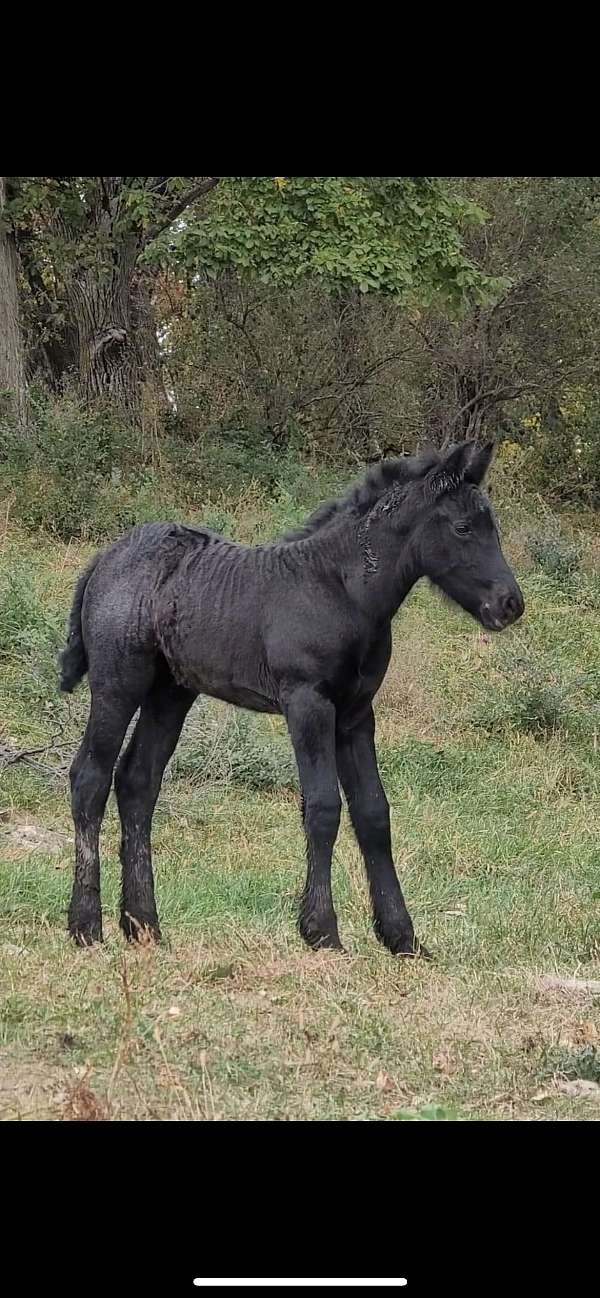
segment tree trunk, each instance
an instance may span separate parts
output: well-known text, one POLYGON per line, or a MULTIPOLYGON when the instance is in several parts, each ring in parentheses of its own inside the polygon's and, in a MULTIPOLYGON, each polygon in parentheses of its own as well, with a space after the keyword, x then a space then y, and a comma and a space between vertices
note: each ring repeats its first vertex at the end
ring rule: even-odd
POLYGON ((216 186, 217 177, 191 177, 184 189, 171 177, 100 177, 43 177, 41 206, 29 210, 26 202, 19 231, 21 260, 32 300, 28 302, 33 342, 29 364, 41 369, 51 386, 61 392, 66 375, 75 371, 83 398, 91 403, 106 402, 121 409, 143 427, 155 426, 167 403, 160 371, 160 357, 152 310, 153 273, 140 262, 144 249, 184 213, 187 207, 216 186))
POLYGON ((26 393, 23 344, 19 304, 17 253, 12 232, 2 228, 1 219, 6 200, 6 177, 0 177, 0 411, 8 409, 20 422, 24 422, 26 411, 26 393))
POLYGON ((80 385, 84 399, 92 403, 110 402, 140 424, 156 420, 166 404, 160 369, 160 359, 151 303, 151 280, 135 269, 135 248, 121 250, 108 274, 104 266, 99 274, 94 266, 81 272, 67 284, 67 296, 78 333, 80 385))

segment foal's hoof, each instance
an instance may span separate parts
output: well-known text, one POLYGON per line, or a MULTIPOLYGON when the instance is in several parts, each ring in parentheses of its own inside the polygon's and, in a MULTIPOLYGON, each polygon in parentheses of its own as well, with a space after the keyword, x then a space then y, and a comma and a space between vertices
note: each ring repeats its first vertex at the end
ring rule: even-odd
POLYGON ((430 961, 434 959, 428 949, 415 936, 410 944, 403 940, 396 946, 389 948, 393 955, 410 958, 422 958, 430 961))
POLYGON ((375 927, 375 933, 379 941, 395 956, 411 958, 423 958, 431 961, 432 957, 427 949, 419 940, 413 932, 386 930, 376 922, 375 927))
POLYGON ((316 951, 325 950, 331 950, 343 954, 347 954, 346 950, 343 946, 339 938, 335 939, 329 936, 325 936, 310 944, 312 949, 316 951))
POLYGON ((95 890, 82 888, 76 881, 71 897, 67 916, 69 933, 78 946, 83 947, 91 946, 103 940, 102 929, 102 911, 99 893, 95 890))
POLYGON ((155 945, 161 941, 161 931, 157 919, 146 919, 134 916, 127 911, 121 914, 120 926, 124 935, 128 941, 137 943, 143 946, 150 946, 155 945))
POLYGON ((314 950, 335 950, 339 952, 345 952, 339 937, 336 922, 325 927, 312 920, 302 918, 298 925, 301 936, 307 945, 314 950))
POLYGON ((68 928, 70 935, 78 946, 83 948, 92 946, 103 941, 102 928, 102 924, 101 920, 86 921, 79 922, 75 920, 69 922, 68 928))

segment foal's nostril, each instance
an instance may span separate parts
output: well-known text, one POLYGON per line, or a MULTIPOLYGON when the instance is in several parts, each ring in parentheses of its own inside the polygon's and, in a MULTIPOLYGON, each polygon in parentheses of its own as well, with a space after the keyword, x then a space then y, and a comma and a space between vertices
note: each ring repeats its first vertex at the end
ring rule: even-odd
POLYGON ((524 609, 524 605, 520 593, 516 592, 508 592, 502 597, 501 604, 504 615, 512 620, 516 620, 522 613, 524 609))

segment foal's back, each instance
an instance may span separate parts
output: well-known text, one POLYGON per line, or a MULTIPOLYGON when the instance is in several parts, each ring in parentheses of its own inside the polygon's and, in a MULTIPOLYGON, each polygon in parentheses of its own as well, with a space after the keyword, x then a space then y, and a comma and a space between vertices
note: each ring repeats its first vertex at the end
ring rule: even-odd
POLYGON ((195 693, 206 693, 258 711, 279 711, 278 682, 292 662, 302 667, 301 657, 327 653, 333 667, 343 646, 345 614, 339 588, 317 573, 304 554, 302 563, 289 542, 250 547, 231 542, 206 528, 162 523, 139 526, 99 556, 89 578, 83 601, 81 625, 92 690, 120 680, 128 690, 151 671, 158 656, 165 660, 175 681, 195 693), (329 636, 327 611, 336 605, 335 625, 329 636))

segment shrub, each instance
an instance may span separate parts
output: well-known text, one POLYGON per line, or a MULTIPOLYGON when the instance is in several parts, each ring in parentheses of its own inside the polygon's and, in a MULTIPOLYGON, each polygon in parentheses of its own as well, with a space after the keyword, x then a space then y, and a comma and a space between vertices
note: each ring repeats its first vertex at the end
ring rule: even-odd
POLYGON ((172 778, 187 777, 200 784, 209 783, 233 782, 260 791, 297 786, 297 773, 291 745, 285 734, 267 734, 264 720, 253 715, 208 703, 193 713, 171 766, 172 778))
POLYGON ((123 494, 123 465, 139 466, 140 448, 138 434, 111 411, 92 412, 70 397, 55 401, 39 398, 34 401, 29 424, 25 434, 9 422, 0 423, 0 484, 14 499, 13 513, 29 528, 44 527, 62 537, 79 536, 93 540, 110 532, 123 494))
POLYGON ((581 550, 576 544, 558 533, 535 536, 530 541, 529 546, 532 559, 539 569, 558 584, 563 585, 571 582, 578 576, 581 560, 581 550))
POLYGON ((589 1044, 577 1050, 572 1050, 565 1047, 556 1047, 546 1051, 540 1077, 544 1079, 550 1077, 558 1077, 565 1080, 581 1080, 593 1082, 600 1085, 600 1051, 596 1046, 589 1044))
POLYGON ((471 717, 473 723, 490 733, 511 729, 542 739, 562 730, 586 730, 592 722, 598 722, 598 707, 594 700, 594 681, 586 676, 564 670, 546 655, 528 656, 522 651, 503 650, 499 659, 495 681, 480 682, 477 687, 481 696, 471 717))
POLYGON ((34 394, 28 426, 25 432, 8 419, 0 420, 0 492, 12 496, 12 516, 31 530, 43 528, 63 539, 77 538, 100 542, 113 537, 138 523, 200 513, 214 529, 234 536, 236 501, 253 491, 261 507, 269 503, 268 535, 273 535, 301 519, 328 494, 328 483, 300 462, 300 447, 288 446, 283 453, 262 430, 232 428, 206 431, 192 442, 175 423, 159 440, 146 441, 141 431, 126 422, 114 409, 91 410, 71 396, 58 400, 34 394))
POLYGON ((31 575, 23 563, 15 560, 12 566, 0 571, 0 659, 16 660, 19 665, 19 691, 25 698, 37 702, 54 698, 57 690, 56 657, 64 636, 64 629, 60 616, 41 601, 31 575))

